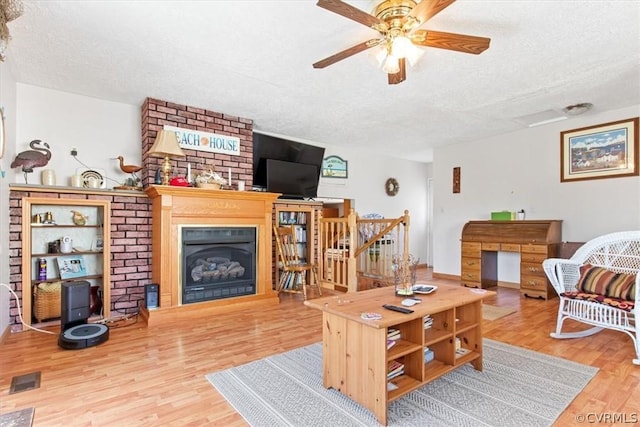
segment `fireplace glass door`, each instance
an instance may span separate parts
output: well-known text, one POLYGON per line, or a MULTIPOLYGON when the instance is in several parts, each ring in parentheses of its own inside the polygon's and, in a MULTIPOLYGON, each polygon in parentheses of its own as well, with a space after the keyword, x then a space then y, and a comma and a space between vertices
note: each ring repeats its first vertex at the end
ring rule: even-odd
POLYGON ((199 227, 181 226, 182 252, 181 279, 182 303, 185 304, 256 294, 256 227, 199 227))

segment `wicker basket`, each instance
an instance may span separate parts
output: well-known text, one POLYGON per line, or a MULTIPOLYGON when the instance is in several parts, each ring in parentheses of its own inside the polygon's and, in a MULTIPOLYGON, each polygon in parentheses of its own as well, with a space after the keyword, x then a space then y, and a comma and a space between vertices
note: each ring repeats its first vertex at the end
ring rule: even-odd
POLYGON ((61 313, 61 286, 62 282, 45 283, 39 283, 34 289, 34 308, 33 312, 34 316, 38 322, 44 321, 42 320, 60 317, 61 313))
POLYGON ((222 186, 218 183, 196 183, 197 187, 200 188, 218 190, 220 190, 222 186))

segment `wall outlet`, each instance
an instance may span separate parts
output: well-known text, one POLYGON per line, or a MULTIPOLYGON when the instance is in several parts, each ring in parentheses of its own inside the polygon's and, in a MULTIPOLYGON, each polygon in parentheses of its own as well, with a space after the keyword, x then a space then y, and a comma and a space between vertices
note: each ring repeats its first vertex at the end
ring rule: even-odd
POLYGON ((78 153, 77 148, 72 148, 70 154, 75 157, 76 155, 77 157, 78 153))

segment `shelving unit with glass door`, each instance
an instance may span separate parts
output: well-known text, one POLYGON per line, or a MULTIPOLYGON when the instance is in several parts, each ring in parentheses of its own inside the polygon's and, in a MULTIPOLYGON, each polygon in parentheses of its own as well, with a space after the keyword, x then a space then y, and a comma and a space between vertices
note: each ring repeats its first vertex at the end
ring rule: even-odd
POLYGON ((40 323, 59 320, 58 300, 55 294, 61 283, 75 281, 88 281, 91 286, 91 303, 92 313, 90 321, 110 317, 110 201, 77 199, 61 199, 26 197, 22 199, 22 285, 23 293, 22 304, 23 318, 26 324, 40 323), (48 303, 42 303, 49 297, 48 303))

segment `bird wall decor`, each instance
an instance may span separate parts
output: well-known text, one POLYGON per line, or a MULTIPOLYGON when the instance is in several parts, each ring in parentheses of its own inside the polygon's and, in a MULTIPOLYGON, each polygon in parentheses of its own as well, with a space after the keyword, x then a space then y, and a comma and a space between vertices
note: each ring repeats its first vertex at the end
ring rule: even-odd
POLYGON ((32 140, 29 144, 30 149, 17 154, 15 158, 11 164, 11 168, 21 167, 25 177, 25 183, 28 183, 27 179, 28 173, 32 173, 35 167, 42 167, 46 166, 51 158, 51 153, 49 144, 40 140, 32 140), (41 146, 47 147, 45 149, 41 146))

